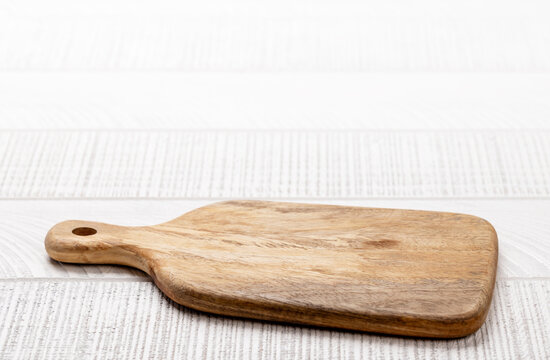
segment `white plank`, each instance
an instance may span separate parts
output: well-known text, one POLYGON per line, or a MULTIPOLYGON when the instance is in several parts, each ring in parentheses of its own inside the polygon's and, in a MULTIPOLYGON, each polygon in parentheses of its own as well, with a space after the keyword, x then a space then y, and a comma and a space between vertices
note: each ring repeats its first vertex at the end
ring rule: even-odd
POLYGON ((82 359, 97 358, 136 359, 141 358, 224 359, 357 359, 361 358, 430 359, 448 358, 457 359, 547 359, 550 355, 550 311, 547 305, 550 294, 550 280, 499 280, 497 284, 494 301, 486 322, 478 332, 465 338, 450 341, 422 340, 326 330, 233 319, 199 313, 174 304, 166 298, 149 282, 107 281, 100 282, 82 281, 0 281, 0 358, 82 359))
POLYGON ((173 2, 160 4, 152 0, 136 3, 130 0, 92 4, 62 0, 46 4, 34 0, 3 2, 0 6, 0 70, 130 70, 135 69, 197 71, 523 71, 550 71, 550 49, 547 42, 550 30, 547 14, 550 9, 548 1, 497 1, 444 3, 428 0, 413 3, 400 0, 383 2, 337 1, 266 2, 238 1, 173 2))
MULTIPOLYGON (((0 202, 0 278, 120 278, 133 278, 146 276, 140 272, 123 267, 107 266, 90 266, 62 264, 50 260, 45 252, 43 242, 48 229, 56 223, 68 219, 90 220, 125 225, 146 225, 167 221, 195 208, 213 202, 205 200, 156 200, 96 200, 92 201, 70 200, 12 200, 0 202)), ((328 200, 315 202, 323 203, 358 206, 396 208, 406 208, 467 213, 487 219, 494 225, 499 237, 499 253, 498 278, 550 278, 550 223, 547 215, 550 211, 550 200, 366 200, 328 200)))
POLYGON ((360 129, 369 130, 440 129, 444 130, 477 129, 550 129, 550 74, 477 74, 473 73, 439 74, 305 73, 237 74, 225 73, 119 72, 80 73, 49 72, 45 73, 0 73, 0 129, 277 129, 360 129))
POLYGON ((267 131, 262 132, 236 131, 134 131, 128 132, 106 131, 7 131, 0 134, 0 198, 9 198, 208 198, 263 197, 269 198, 444 197, 550 197, 550 131, 496 131, 430 132, 422 131, 380 132, 343 131, 339 132, 267 131))
POLYGON ((466 0, 454 3, 443 3, 438 0, 420 0, 414 5, 406 0, 390 0, 382 2, 374 0, 326 0, 314 3, 310 0, 295 1, 291 0, 281 0, 276 3, 263 0, 233 0, 229 2, 222 0, 206 0, 199 2, 191 0, 142 0, 138 1, 126 0, 99 0, 89 3, 84 0, 52 0, 47 3, 37 0, 5 0, 1 5, 2 13, 13 16, 27 16, 36 18, 56 16, 62 17, 97 16, 156 16, 170 14, 181 16, 192 14, 223 16, 224 15, 265 15, 282 16, 329 15, 340 16, 352 14, 378 16, 432 16, 483 17, 544 16, 540 13, 548 4, 543 0, 486 0, 483 4, 475 0, 466 0))

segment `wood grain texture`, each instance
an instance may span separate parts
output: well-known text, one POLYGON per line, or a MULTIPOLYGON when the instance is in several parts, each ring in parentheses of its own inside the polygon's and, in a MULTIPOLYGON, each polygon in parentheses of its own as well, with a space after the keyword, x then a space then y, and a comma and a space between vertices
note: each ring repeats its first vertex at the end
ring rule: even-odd
POLYGON ((460 337, 477 330, 485 319, 491 300, 496 275, 497 253, 497 238, 493 227, 485 220, 467 215, 416 211, 254 201, 228 201, 199 208, 167 223, 145 227, 127 227, 78 221, 65 221, 53 227, 46 236, 46 249, 51 257, 60 261, 83 263, 111 263, 133 266, 148 273, 163 292, 176 302, 200 310, 226 315, 392 334, 434 337, 460 337))
POLYGON ((167 298, 151 282, 122 279, 106 279, 94 281, 83 279, 19 279, 0 282, 0 358, 5 359, 95 359, 99 357, 123 359, 186 359, 239 360, 306 359, 329 360, 386 359, 409 359, 436 360, 444 358, 460 360, 491 359, 508 360, 526 359, 533 360, 547 360, 550 356, 550 307, 540 305, 548 303, 550 296, 550 280, 530 279, 497 280, 493 303, 485 323, 480 330, 464 338, 448 340, 434 340, 384 336, 354 332, 348 332, 236 319, 200 313, 174 303, 167 298))
POLYGON ((0 198, 175 198, 279 198, 436 197, 550 197, 550 139, 550 131, 491 131, 342 131, 338 132, 324 131, 127 131, 0 131, 0 152, 7 155, 0 158, 0 198))
POLYGON ((550 30, 546 16, 550 8, 544 0, 508 1, 487 0, 481 5, 475 1, 455 2, 443 5, 436 0, 421 0, 415 6, 403 0, 393 0, 380 3, 373 1, 286 1, 257 4, 240 0, 228 2, 216 0, 197 3, 192 1, 171 2, 146 0, 139 3, 123 0, 113 4, 103 1, 94 6, 79 7, 69 0, 57 0, 46 7, 38 0, 12 1, 0 6, 0 49, 0 70, 8 71, 59 70, 143 70, 273 72, 289 71, 404 72, 432 71, 437 72, 541 72, 550 70, 550 52, 547 42, 550 30))
MULTIPOLYGON (((505 139, 497 132, 481 131, 475 136, 430 137, 427 132, 401 137, 382 135, 361 139, 289 135, 288 139, 257 136, 208 136, 138 140, 133 132, 114 138, 44 133, 42 137, 3 137, 0 141, 0 310, 0 358, 87 359, 101 358, 264 359, 549 359, 550 287, 550 230, 548 201, 550 180, 547 139, 513 134, 505 139), (407 339, 244 321, 198 313, 168 301, 137 272, 124 267, 63 264, 50 260, 43 249, 43 235, 52 224, 66 218, 95 219, 129 225, 159 222, 199 205, 201 199, 220 197, 328 199, 338 197, 342 205, 416 208, 471 213, 491 220, 499 234, 499 270, 493 305, 483 328, 466 338, 444 341, 407 339), (402 200, 376 200, 371 197, 397 197, 402 200), (157 201, 161 198, 180 197, 180 201, 157 201)), ((382 129, 548 129, 548 74, 527 75, 519 73, 550 70, 546 0, 441 3, 436 0, 416 2, 283 1, 261 4, 244 1, 95 1, 84 7, 71 0, 9 0, 0 4, 0 68, 8 72, 0 75, 0 128, 5 129, 189 128, 382 129), (333 79, 322 72, 347 72, 348 80, 333 79), (505 71, 492 79, 470 71, 505 71), (194 78, 177 72, 215 71, 194 78), (430 71, 436 80, 410 74, 430 71), (117 70, 144 70, 119 77, 117 70), (238 72, 235 81, 218 70, 238 72), (363 72, 380 72, 380 81, 363 72), (454 80, 440 71, 456 71, 454 80), (312 72, 308 77, 297 77, 299 71, 312 72), (273 72, 271 78, 255 72, 273 72), (387 71, 396 71, 394 82, 387 71)))
MULTIPOLYGON (((133 268, 110 265, 89 265, 62 263, 50 259, 44 251, 44 235, 53 225, 66 219, 93 219, 97 221, 129 226, 161 223, 202 206, 210 204, 213 200, 179 200, 131 199, 121 200, 106 199, 102 200, 0 200, 0 267, 0 279, 31 279, 35 278, 50 279, 79 278, 84 279, 111 279, 115 278, 138 279, 147 276, 142 272, 133 268)), ((532 199, 471 199, 467 200, 449 199, 434 199, 428 200, 408 199, 325 200, 307 201, 307 202, 346 206, 415 209, 473 214, 491 222, 497 231, 499 238, 499 256, 497 276, 502 279, 513 278, 550 278, 550 224, 547 220, 547 215, 550 211, 550 200, 532 199)))

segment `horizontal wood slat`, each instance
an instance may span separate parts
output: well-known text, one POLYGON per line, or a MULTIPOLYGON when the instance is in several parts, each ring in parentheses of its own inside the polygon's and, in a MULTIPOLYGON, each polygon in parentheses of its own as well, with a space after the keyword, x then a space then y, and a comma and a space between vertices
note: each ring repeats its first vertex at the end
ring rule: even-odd
POLYGON ((154 131, 113 132, 103 131, 53 131, 49 132, 3 131, 0 137, 0 198, 220 198, 257 197, 272 198, 436 197, 549 197, 550 190, 550 131, 543 131, 385 132, 344 131, 340 132, 312 132, 290 131, 286 132, 154 131))
POLYGON ((501 280, 497 282, 494 301, 486 322, 479 331, 465 338, 454 340, 421 340, 334 331, 240 320, 203 314, 179 306, 170 301, 150 282, 107 281, 92 282, 74 281, 0 281, 0 358, 41 358, 64 359, 96 357, 126 359, 146 358, 221 359, 311 359, 406 358, 437 359, 442 357, 458 359, 544 359, 550 356, 549 309, 546 305, 550 296, 550 280, 501 280))
POLYGON ((46 7, 38 1, 9 2, 0 7, 0 70, 62 70, 151 70, 206 71, 413 71, 550 71, 550 50, 547 44, 550 26, 545 15, 549 10, 547 1, 489 1, 480 6, 470 1, 443 5, 439 2, 424 0, 414 5, 405 1, 371 2, 308 1, 298 2, 285 1, 276 3, 241 1, 225 3, 219 1, 187 2, 157 5, 156 1, 104 3, 81 7, 69 1, 57 1, 46 7))
POLYGON ((301 72, 287 73, 192 73, 151 71, 147 72, 15 72, 0 73, 0 129, 10 130, 45 129, 127 129, 180 129, 184 130, 227 129, 348 130, 461 130, 550 129, 550 73, 523 74, 511 73, 328 73, 301 72))

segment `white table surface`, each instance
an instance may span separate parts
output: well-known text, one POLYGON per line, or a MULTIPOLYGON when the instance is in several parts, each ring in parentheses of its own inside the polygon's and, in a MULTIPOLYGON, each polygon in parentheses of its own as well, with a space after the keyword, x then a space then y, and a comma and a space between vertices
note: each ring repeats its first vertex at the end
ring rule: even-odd
POLYGON ((408 1, 221 1, 52 1, 0 1, 0 359, 146 358, 227 359, 519 359, 550 359, 550 3, 541 0, 465 1, 456 4, 433 0, 408 1), (335 331, 227 318, 199 313, 175 304, 162 295, 144 273, 124 267, 67 265, 50 260, 43 247, 44 235, 54 223, 67 219, 85 219, 131 225, 158 223, 219 199, 262 199, 462 212, 484 217, 494 225, 499 237, 499 261, 495 297, 485 325, 473 335, 450 341, 424 340, 335 331))

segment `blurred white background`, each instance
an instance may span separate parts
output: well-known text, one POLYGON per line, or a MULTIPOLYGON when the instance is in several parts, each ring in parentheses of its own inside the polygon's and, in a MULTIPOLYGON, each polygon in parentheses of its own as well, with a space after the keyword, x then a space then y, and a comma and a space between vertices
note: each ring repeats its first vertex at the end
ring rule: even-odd
POLYGON ((363 129, 547 129, 550 123, 550 77, 550 3, 544 0, 464 1, 453 2, 432 0, 413 2, 401 0, 379 1, 244 1, 240 0, 172 1, 22 1, 0 1, 0 122, 3 129, 363 129))

